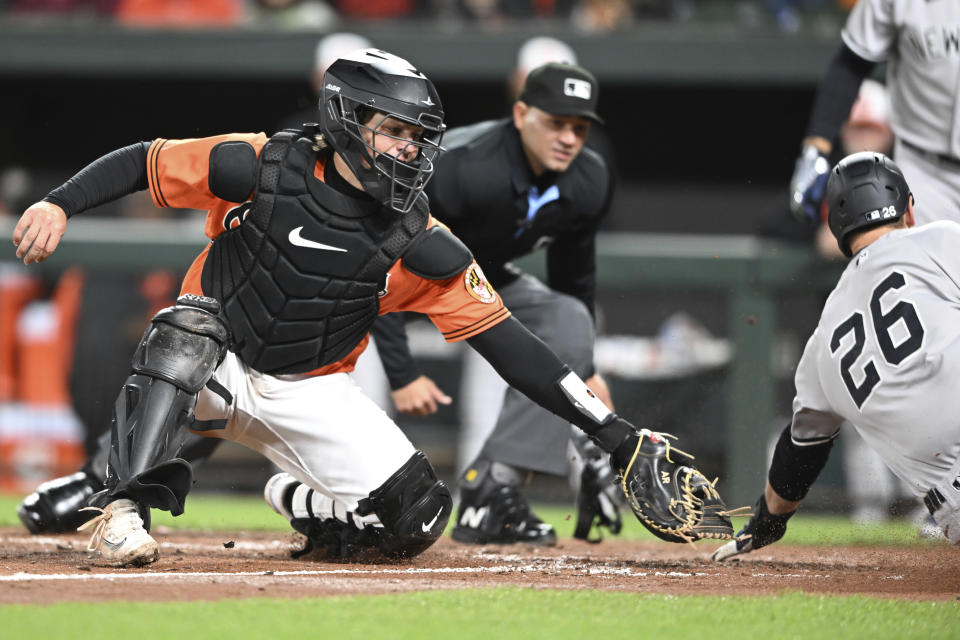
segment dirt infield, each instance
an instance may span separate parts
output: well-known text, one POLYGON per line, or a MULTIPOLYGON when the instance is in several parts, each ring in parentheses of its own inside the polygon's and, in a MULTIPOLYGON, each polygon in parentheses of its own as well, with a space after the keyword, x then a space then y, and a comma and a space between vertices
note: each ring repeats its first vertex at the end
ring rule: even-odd
POLYGON ((86 535, 28 537, 20 528, 0 528, 0 604, 119 600, 160 601, 260 597, 301 597, 513 585, 540 588, 608 590, 679 595, 702 594, 762 595, 791 591, 928 600, 956 600, 960 594, 960 554, 943 543, 914 548, 795 547, 776 545, 723 565, 710 562, 709 553, 718 545, 702 543, 696 547, 664 543, 609 540, 597 545, 566 539, 553 549, 524 546, 463 546, 445 538, 417 559, 390 562, 372 558, 354 562, 334 561, 314 554, 295 561, 288 553, 298 546, 298 536, 254 533, 228 538, 222 535, 154 532, 162 547, 159 562, 142 569, 115 569, 91 566, 85 554, 86 535))

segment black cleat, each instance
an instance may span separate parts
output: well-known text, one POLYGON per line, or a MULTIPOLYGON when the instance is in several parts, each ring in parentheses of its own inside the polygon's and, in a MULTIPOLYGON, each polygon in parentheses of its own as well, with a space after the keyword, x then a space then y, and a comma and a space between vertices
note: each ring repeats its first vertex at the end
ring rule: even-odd
POLYGON ((475 489, 463 489, 457 523, 452 532, 452 538, 456 541, 468 544, 503 544, 524 543, 545 546, 556 546, 557 536, 552 526, 541 521, 532 511, 517 486, 496 483, 489 476, 475 489))
POLYGON ((104 489, 103 482, 90 476, 83 470, 71 475, 51 480, 38 486, 35 492, 27 496, 18 506, 17 513, 21 521, 31 534, 60 533, 76 530, 79 526, 92 519, 97 513, 88 511, 80 511, 86 504, 88 498, 95 492, 104 489))

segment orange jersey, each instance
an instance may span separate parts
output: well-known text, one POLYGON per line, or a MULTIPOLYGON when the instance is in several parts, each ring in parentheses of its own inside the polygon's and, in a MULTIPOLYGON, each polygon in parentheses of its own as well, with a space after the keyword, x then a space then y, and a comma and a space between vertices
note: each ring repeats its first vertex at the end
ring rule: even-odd
MULTIPOLYGON (((427 280, 405 269, 400 259, 387 273, 386 286, 380 296, 379 312, 412 311, 426 314, 449 342, 459 341, 476 335, 506 319, 510 314, 476 263, 457 276, 443 280, 427 280)), ((205 234, 213 240, 226 230, 242 223, 249 203, 239 205, 219 199, 210 192, 208 183, 210 154, 214 146, 225 141, 243 141, 251 144, 258 154, 269 139, 263 133, 255 134, 231 134, 199 139, 173 140, 159 139, 154 141, 148 152, 147 169, 150 193, 157 206, 207 210, 205 234)), ((201 275, 208 252, 209 246, 197 258, 188 271, 182 284, 181 295, 190 293, 202 296, 201 275)), ((352 370, 356 361, 370 339, 366 336, 349 355, 339 361, 310 372, 319 375, 352 370)), ((324 163, 321 157, 314 167, 314 176, 323 182, 324 163)), ((439 223, 430 216, 427 228, 439 223)))

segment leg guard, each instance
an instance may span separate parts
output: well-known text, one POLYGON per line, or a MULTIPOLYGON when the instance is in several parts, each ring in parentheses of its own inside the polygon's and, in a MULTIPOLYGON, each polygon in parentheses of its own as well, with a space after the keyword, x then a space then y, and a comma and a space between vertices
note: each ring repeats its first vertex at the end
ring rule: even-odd
POLYGON ((181 456, 198 393, 210 379, 226 351, 229 333, 217 314, 220 305, 213 299, 184 296, 177 304, 158 313, 146 331, 133 359, 131 376, 127 380, 115 404, 106 479, 107 490, 92 497, 91 504, 102 506, 119 498, 128 497, 142 505, 167 510, 176 516, 183 512, 183 503, 192 483, 192 468, 181 456))
MULTIPOLYGON (((206 462, 223 440, 216 438, 200 436, 191 433, 187 435, 183 444, 180 457, 186 460, 195 471, 206 462)), ((98 479, 100 485, 97 490, 103 490, 111 446, 111 435, 108 431, 100 437, 97 443, 98 447, 92 458, 84 465, 83 470, 92 478, 98 479)))
POLYGON ((367 498, 360 501, 357 510, 358 515, 375 514, 383 525, 376 543, 383 553, 392 557, 412 557, 426 550, 443 534, 452 511, 453 502, 448 488, 437 477, 431 465, 423 453, 417 450, 410 459, 367 498))
MULTIPOLYGON (((111 446, 111 439, 109 431, 98 439, 98 448, 93 457, 76 473, 42 483, 19 504, 17 511, 18 517, 31 534, 71 532, 95 516, 95 512, 81 510, 93 494, 105 489, 106 468, 111 446)), ((181 457, 185 459, 194 471, 209 457, 222 440, 189 434, 183 444, 181 457)), ((149 511, 145 511, 143 517, 145 529, 149 531, 150 527, 149 511)))

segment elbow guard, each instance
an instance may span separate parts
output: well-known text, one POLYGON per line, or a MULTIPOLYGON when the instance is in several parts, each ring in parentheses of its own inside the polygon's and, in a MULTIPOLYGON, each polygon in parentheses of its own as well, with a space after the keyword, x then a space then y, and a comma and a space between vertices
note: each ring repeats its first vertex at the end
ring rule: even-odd
POLYGON ((789 501, 802 501, 826 463, 833 445, 833 439, 813 445, 801 446, 794 443, 791 436, 791 426, 787 425, 781 434, 776 445, 768 476, 769 483, 779 496, 789 501))

